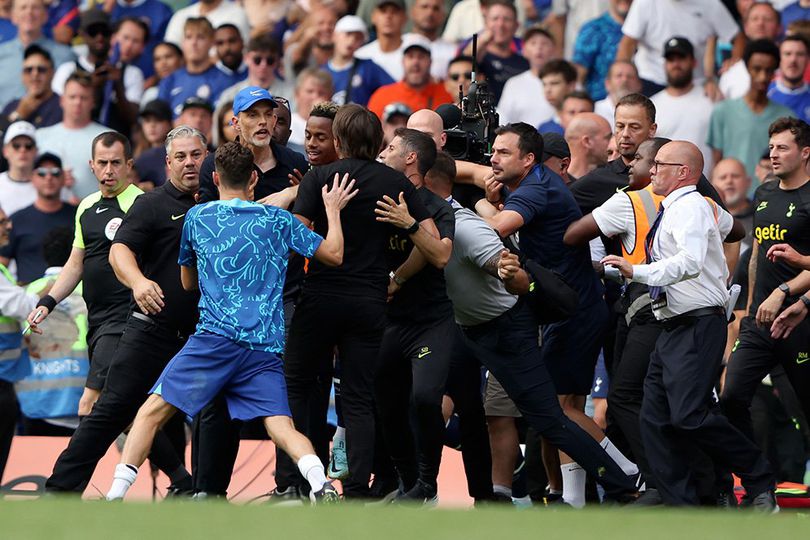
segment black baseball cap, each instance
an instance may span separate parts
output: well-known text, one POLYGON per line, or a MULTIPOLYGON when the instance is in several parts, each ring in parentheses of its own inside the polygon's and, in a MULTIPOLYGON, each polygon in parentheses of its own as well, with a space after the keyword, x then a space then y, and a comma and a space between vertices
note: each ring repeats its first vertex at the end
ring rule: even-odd
POLYGON ((398 8, 403 11, 407 9, 404 0, 378 0, 375 5, 376 8, 381 8, 386 5, 392 5, 398 8))
POLYGON ((211 103, 207 100, 197 96, 193 96, 186 99, 183 103, 181 110, 181 112, 186 110, 190 108, 196 107, 205 109, 212 113, 214 112, 214 108, 211 103))
POLYGON ((100 9, 93 8, 82 12, 80 16, 80 30, 86 31, 93 26, 104 26, 109 29, 111 26, 110 18, 108 14, 100 9))
POLYGON ((58 168, 62 169, 62 161, 60 157, 52 153, 48 152, 44 152, 37 157, 34 162, 34 168, 40 167, 43 163, 47 162, 54 163, 58 168))
POLYGON ((543 152, 542 161, 545 161, 551 157, 565 158, 570 156, 570 149, 563 136, 555 132, 547 132, 542 134, 543 143, 543 152))
POLYGON ((686 57, 694 57, 694 48, 691 42, 686 37, 676 36, 671 38, 665 43, 663 57, 668 58, 671 54, 675 54, 686 57))
POLYGON ((148 102, 141 110, 138 116, 142 118, 150 116, 158 118, 159 120, 168 121, 172 121, 172 114, 170 106, 167 102, 158 99, 148 102))

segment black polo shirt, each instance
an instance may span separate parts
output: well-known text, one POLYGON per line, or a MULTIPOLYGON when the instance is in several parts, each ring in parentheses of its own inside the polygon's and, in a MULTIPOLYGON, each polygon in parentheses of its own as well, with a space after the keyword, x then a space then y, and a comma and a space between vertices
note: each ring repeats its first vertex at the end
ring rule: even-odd
POLYGON ((629 182, 629 167, 624 162, 620 157, 596 169, 578 179, 575 183, 569 184, 571 191, 584 216, 590 213, 595 209, 600 206, 619 190, 625 189, 629 182))
MULTIPOLYGON (((269 195, 280 191, 290 186, 288 175, 292 173, 293 169, 297 169, 303 174, 308 170, 309 165, 303 155, 288 148, 271 141, 270 148, 276 160, 276 166, 266 171, 262 171, 256 167, 259 178, 254 193, 254 199, 259 200, 269 195)), ((200 176, 200 202, 204 203, 220 199, 218 191, 213 182, 213 172, 215 168, 214 154, 210 153, 205 159, 201 167, 200 176)))
MULTIPOLYGON (((440 321, 453 315, 452 304, 447 295, 444 271, 429 263, 404 283, 388 305, 388 315, 390 319, 400 323, 413 324, 427 324, 440 321)), ((441 238, 454 239, 455 225, 455 213, 449 203, 426 188, 422 187, 415 192, 435 222, 441 238)), ((401 229, 397 229, 389 239, 387 247, 387 256, 391 270, 395 270, 405 262, 414 247, 409 235, 401 229)))
MULTIPOLYGON (((135 253, 141 270, 145 277, 157 283, 164 293, 164 306, 160 313, 149 316, 163 326, 186 335, 193 334, 198 318, 199 292, 186 292, 181 284, 178 260, 180 241, 185 214, 195 203, 193 195, 181 192, 168 180, 165 184, 141 196, 133 205, 116 235, 114 242, 124 244, 135 253)), ((141 312, 133 299, 130 306, 133 311, 141 312)))

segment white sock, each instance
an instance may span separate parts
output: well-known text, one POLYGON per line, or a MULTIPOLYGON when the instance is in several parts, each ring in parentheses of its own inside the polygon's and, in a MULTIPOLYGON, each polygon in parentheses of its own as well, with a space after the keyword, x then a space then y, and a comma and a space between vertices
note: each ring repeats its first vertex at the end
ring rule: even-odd
POLYGON ((563 484, 563 501, 575 508, 583 508, 585 505, 586 471, 580 467, 576 462, 561 464, 561 468, 563 484))
POLYGON ((133 484, 137 477, 138 472, 138 468, 133 465, 120 463, 116 466, 112 485, 106 497, 107 501, 123 499, 130 486, 133 484))
POLYGON ((623 471, 626 475, 630 476, 638 474, 639 470, 637 465, 626 458, 620 450, 612 444, 612 443, 607 436, 599 443, 602 447, 613 460, 623 471))
POLYGON ((493 487, 493 493, 498 493, 506 496, 511 498, 512 496, 512 491, 511 487, 504 486, 502 485, 494 484, 493 487))
POLYGON ((297 463, 299 470, 309 483, 313 493, 319 491, 327 481, 323 465, 315 454, 309 454, 301 457, 297 463))
POLYGON ((333 437, 333 441, 337 439, 345 440, 346 431, 345 427, 342 427, 338 426, 333 437))

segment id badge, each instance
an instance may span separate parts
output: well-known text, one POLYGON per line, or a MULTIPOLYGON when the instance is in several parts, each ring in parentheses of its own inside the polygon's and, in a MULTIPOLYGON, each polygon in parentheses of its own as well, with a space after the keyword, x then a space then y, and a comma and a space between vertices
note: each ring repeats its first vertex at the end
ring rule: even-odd
POLYGON ((666 292, 662 291, 657 298, 652 302, 651 306, 653 310, 657 310, 667 306, 667 299, 666 292))

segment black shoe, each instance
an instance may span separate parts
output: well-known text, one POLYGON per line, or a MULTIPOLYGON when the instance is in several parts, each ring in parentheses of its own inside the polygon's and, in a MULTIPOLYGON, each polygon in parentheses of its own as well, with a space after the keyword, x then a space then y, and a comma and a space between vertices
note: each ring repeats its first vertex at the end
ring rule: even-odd
POLYGON ((654 488, 649 488, 640 495, 632 504, 635 506, 650 507, 663 505, 663 501, 661 496, 658 490, 654 488))
POLYGON ((310 492, 310 499, 313 505, 330 505, 340 503, 340 495, 331 482, 325 482, 321 489, 315 492, 310 492))
POLYGON ((411 489, 406 492, 400 492, 392 501, 393 504, 417 504, 428 507, 433 507, 437 505, 438 501, 437 492, 436 488, 418 479, 416 483, 411 489))
POLYGON ((173 484, 168 487, 165 495, 165 499, 188 499, 192 498, 196 494, 189 480, 188 486, 184 485, 186 483, 173 484))
POLYGON ((737 499, 734 493, 721 492, 717 494, 716 503, 716 507, 729 510, 738 509, 738 504, 737 499))
POLYGON ((753 510, 761 513, 770 514, 778 513, 780 509, 777 503, 774 492, 773 490, 767 490, 752 498, 746 497, 744 498, 741 506, 753 509, 753 510))
POLYGON ((268 504, 271 504, 281 506, 299 506, 303 505, 306 499, 297 486, 290 486, 281 490, 279 487, 274 488, 269 494, 268 504))
POLYGON ((634 475, 629 476, 633 482, 635 488, 637 492, 643 492, 647 489, 646 486, 646 479, 642 472, 640 471, 634 475))

